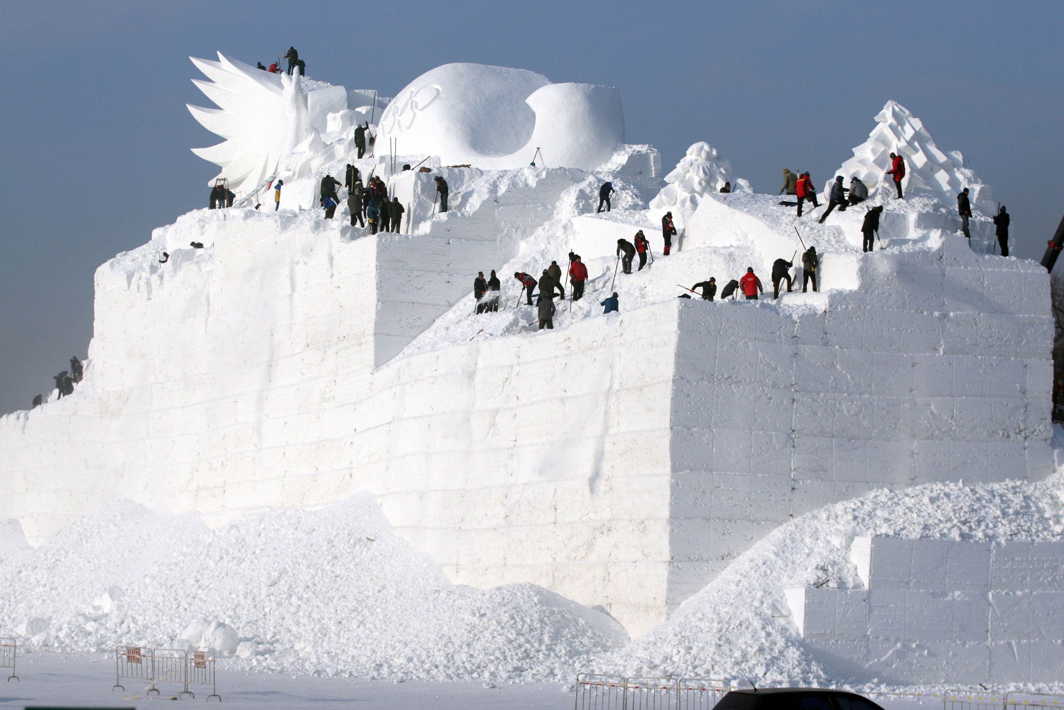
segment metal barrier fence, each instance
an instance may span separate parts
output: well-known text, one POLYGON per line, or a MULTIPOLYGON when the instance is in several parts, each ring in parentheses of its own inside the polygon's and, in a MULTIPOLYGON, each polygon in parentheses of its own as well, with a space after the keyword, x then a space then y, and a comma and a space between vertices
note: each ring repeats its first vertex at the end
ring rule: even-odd
POLYGON ((172 683, 182 685, 177 697, 187 696, 195 698, 190 686, 205 686, 211 688, 207 700, 214 698, 222 700, 216 689, 216 660, 203 651, 189 652, 177 649, 157 649, 137 647, 120 647, 115 649, 115 682, 111 690, 126 690, 121 680, 140 680, 148 683, 147 695, 161 695, 156 683, 172 683))
POLYGON ((1016 691, 1010 691, 1002 695, 985 694, 981 695, 943 695, 943 710, 1064 710, 1064 696, 1044 693, 1016 691))
POLYGON ((0 668, 10 668, 10 674, 7 679, 8 682, 21 680, 16 673, 17 649, 17 640, 13 638, 4 637, 0 639, 0 668))
POLYGON ((579 674, 577 678, 575 691, 574 710, 710 710, 730 688, 723 681, 706 679, 646 678, 630 678, 593 674, 579 674))

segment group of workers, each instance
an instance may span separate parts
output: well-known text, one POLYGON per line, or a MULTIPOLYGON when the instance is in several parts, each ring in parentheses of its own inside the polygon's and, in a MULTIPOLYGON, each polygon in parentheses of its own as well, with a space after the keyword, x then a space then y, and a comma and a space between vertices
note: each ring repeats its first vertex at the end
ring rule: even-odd
MULTIPOLYGON (((84 373, 84 367, 82 361, 76 356, 72 356, 69 362, 69 370, 63 370, 53 376, 57 393, 57 399, 73 394, 75 385, 82 381, 84 373)), ((44 402, 44 396, 41 394, 37 394, 32 398, 31 409, 41 406, 44 402)))

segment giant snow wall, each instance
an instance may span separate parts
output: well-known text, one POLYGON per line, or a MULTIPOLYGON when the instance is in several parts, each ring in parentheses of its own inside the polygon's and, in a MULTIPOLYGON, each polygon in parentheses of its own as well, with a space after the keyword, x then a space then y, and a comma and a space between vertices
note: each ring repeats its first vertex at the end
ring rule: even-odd
POLYGON ((436 558, 454 581, 483 586, 518 581, 536 582, 584 603, 603 605, 636 634, 648 628, 771 528, 793 516, 876 487, 902 487, 926 481, 1040 477, 1051 471, 1049 278, 1035 263, 977 255, 956 239, 937 249, 851 257, 860 288, 828 294, 825 306, 790 312, 770 303, 665 301, 547 333, 491 338, 409 356, 395 354, 467 291, 469 263, 501 263, 514 253, 492 223, 451 221, 447 234, 363 237, 310 213, 194 212, 155 234, 153 243, 101 265, 96 275, 95 331, 86 380, 74 396, 0 419, 0 516, 20 520, 30 540, 42 540, 74 515, 126 497, 156 509, 201 512, 217 522, 260 508, 323 505, 362 490, 373 492, 400 533, 436 558), (170 264, 154 261, 161 245, 174 248, 170 264), (209 245, 203 250, 176 249, 194 238, 209 245))

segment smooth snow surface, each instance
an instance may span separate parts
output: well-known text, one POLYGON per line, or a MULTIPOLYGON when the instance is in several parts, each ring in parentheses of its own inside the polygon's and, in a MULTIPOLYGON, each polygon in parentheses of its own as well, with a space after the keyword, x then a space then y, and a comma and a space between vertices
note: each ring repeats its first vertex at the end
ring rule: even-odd
POLYGON ((435 565, 400 540, 383 520, 373 503, 365 497, 317 511, 269 513, 211 531, 193 517, 158 516, 126 503, 111 512, 84 518, 39 549, 3 552, 0 561, 0 618, 34 647, 62 651, 104 651, 124 644, 179 648, 207 647, 226 659, 225 668, 322 675, 350 675, 363 678, 519 682, 568 679, 590 654, 620 646, 627 638, 620 626, 602 612, 585 608, 533 585, 512 585, 484 590, 450 584, 435 565))
POLYGON ((624 120, 619 91, 610 87, 570 83, 552 84, 546 77, 526 70, 467 63, 450 63, 428 71, 401 90, 381 118, 381 139, 383 145, 391 146, 391 139, 397 141, 397 154, 407 156, 439 155, 444 164, 471 164, 479 168, 514 169, 526 166, 535 156, 537 147, 542 149, 540 160, 544 165, 592 170, 608 160, 624 141, 624 120))

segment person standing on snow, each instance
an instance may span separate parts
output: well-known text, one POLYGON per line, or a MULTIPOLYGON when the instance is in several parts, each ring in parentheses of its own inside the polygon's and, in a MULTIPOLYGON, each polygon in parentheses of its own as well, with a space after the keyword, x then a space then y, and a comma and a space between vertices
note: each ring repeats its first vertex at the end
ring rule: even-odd
POLYGON ((607 212, 611 211, 611 196, 613 192, 615 192, 611 182, 607 181, 601 185, 599 192, 599 203, 596 212, 601 214, 604 205, 607 212))
POLYGON ((501 283, 493 269, 487 283, 488 290, 491 295, 486 310, 492 312, 498 312, 499 308, 499 300, 501 287, 501 283))
POLYGON ((553 329, 553 317, 556 311, 552 298, 543 298, 541 297, 537 307, 538 311, 539 330, 545 329, 553 329))
POLYGON ((961 219, 962 231, 965 237, 970 241, 971 239, 969 224, 972 213, 969 196, 969 188, 965 187, 957 196, 958 212, 961 219))
POLYGON ((797 216, 801 217, 803 213, 803 205, 804 201, 809 200, 813 203, 814 209, 820 206, 818 202, 816 192, 809 172, 803 172, 799 177, 796 183, 797 209, 797 216))
POLYGON ((346 189, 350 190, 355 182, 360 182, 360 172, 357 167, 351 164, 347 164, 345 170, 345 180, 344 185, 346 189))
POLYGON ((298 52, 295 48, 290 46, 284 57, 288 62, 288 68, 287 72, 290 76, 293 72, 293 71, 299 64, 299 57, 298 52))
POLYGON ((852 175, 849 190, 849 205, 856 205, 868 199, 868 189, 864 182, 852 175))
POLYGON ((778 299, 779 297, 781 283, 786 280, 788 293, 792 290, 792 280, 790 274, 790 270, 793 266, 793 262, 779 258, 774 261, 771 274, 774 290, 774 299, 778 299))
POLYGON ((714 277, 712 277, 707 281, 699 282, 692 286, 690 290, 694 291, 700 288, 702 289, 701 296, 703 300, 713 301, 717 290, 716 282, 714 277))
POLYGON ((487 283, 482 272, 478 272, 478 274, 474 281, 473 288, 473 293, 475 301, 475 314, 480 314, 486 311, 486 304, 482 300, 487 291, 487 283))
POLYGON ((515 272, 514 276, 522 285, 527 298, 527 305, 533 305, 532 296, 537 283, 534 277, 527 273, 523 272, 515 272))
POLYGON ((347 202, 350 213, 350 223, 353 228, 357 221, 361 227, 365 228, 366 224, 363 218, 363 208, 362 199, 363 187, 361 181, 356 180, 349 191, 347 202))
POLYGON ((784 168, 783 170, 784 182, 778 194, 795 195, 796 193, 796 185, 798 177, 796 174, 788 169, 784 168))
POLYGON ((617 292, 613 292, 611 296, 603 300, 600 304, 604 309, 602 314, 608 314, 614 312, 619 312, 619 298, 617 292))
POLYGON ((377 234, 378 230, 380 214, 380 203, 371 193, 366 209, 367 221, 370 235, 377 234))
POLYGON ((886 172, 887 175, 891 175, 896 188, 898 199, 903 199, 902 180, 906 173, 906 167, 904 159, 899 155, 890 152, 891 165, 891 169, 886 172))
POLYGON ((444 213, 448 211, 448 204, 449 186, 445 179, 441 176, 435 176, 436 191, 439 201, 439 212, 444 213))
POLYGON ((369 124, 367 122, 363 124, 357 124, 354 133, 354 140, 357 152, 357 158, 362 159, 366 151, 366 134, 369 124))
POLYGON ((570 260, 569 275, 572 286, 572 301, 580 300, 584 293, 585 283, 588 277, 588 272, 586 266, 578 255, 573 254, 570 260))
POLYGON ((558 286, 558 288, 561 292, 561 297, 564 301, 564 289, 562 285, 562 274, 561 267, 553 259, 547 271, 558 286))
POLYGON ((666 256, 670 255, 671 250, 672 238, 677 232, 671 212, 667 212, 662 218, 662 232, 664 243, 663 254, 666 256))
POLYGON ((398 233, 400 230, 402 218, 405 209, 399 201, 397 196, 393 196, 392 202, 387 203, 389 217, 389 221, 392 232, 398 233))
POLYGON ((642 270, 647 262, 647 253, 649 248, 649 244, 642 230, 638 230, 634 238, 635 248, 639 258, 639 263, 638 270, 642 270))
POLYGON ((732 187, 730 181, 726 181, 722 187, 720 188, 719 192, 723 194, 728 194, 732 192, 732 187))
POLYGON ((999 213, 993 218, 996 234, 1000 249, 1001 256, 1005 257, 1009 256, 1008 239, 1011 218, 1004 205, 999 208, 999 213))
POLYGON ((71 380, 76 384, 80 383, 82 380, 84 371, 82 362, 75 355, 69 359, 70 367, 71 380))
POLYGON ((813 292, 819 292, 818 282, 819 258, 814 246, 810 246, 803 254, 802 258, 803 268, 803 293, 807 292, 807 286, 810 279, 813 284, 813 292))
POLYGON ((747 300, 758 300, 759 294, 763 293, 763 287, 761 282, 754 272, 752 267, 748 267, 746 274, 739 280, 739 286, 747 300))
POLYGON ((340 203, 337 194, 337 187, 341 184, 337 180, 328 174, 322 178, 320 185, 320 202, 324 207, 325 198, 329 196, 333 197, 335 202, 340 203))
POLYGON ((281 200, 281 196, 283 184, 283 180, 277 180, 274 185, 274 191, 275 211, 279 210, 279 205, 281 200))
POLYGON ((332 219, 334 216, 336 208, 339 203, 335 194, 329 194, 323 200, 323 207, 325 208, 324 219, 332 219))
POLYGON ((564 300, 564 295, 561 284, 558 283, 547 269, 544 269, 538 283, 539 293, 538 301, 541 302, 544 300, 553 301, 555 290, 559 291, 564 300))
POLYGON ((621 259, 622 271, 626 274, 631 274, 632 261, 635 255, 635 247, 625 239, 621 238, 617 240, 617 248, 616 253, 621 259))
MULTIPOLYGON (((861 229, 863 237, 863 252, 873 252, 874 238, 878 236, 880 217, 883 210, 883 206, 876 206, 870 210, 865 214, 861 229)), ((814 291, 816 290, 814 278, 814 291)), ((803 265, 805 259, 803 254, 803 265)))

